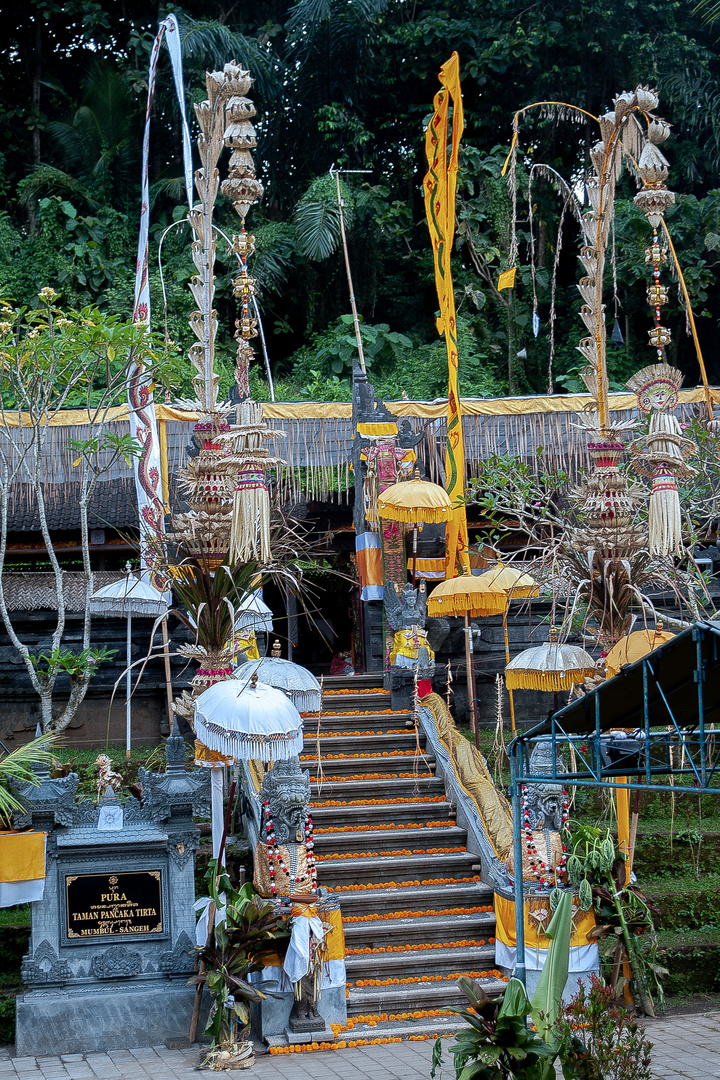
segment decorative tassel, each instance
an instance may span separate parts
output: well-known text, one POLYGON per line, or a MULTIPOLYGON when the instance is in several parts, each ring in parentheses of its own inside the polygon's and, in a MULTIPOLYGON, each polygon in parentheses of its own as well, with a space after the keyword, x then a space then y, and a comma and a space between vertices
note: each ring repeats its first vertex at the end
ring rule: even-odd
POLYGON ((649 502, 648 530, 650 551, 653 555, 666 556, 673 553, 682 554, 682 527, 679 495, 676 478, 673 472, 666 467, 659 467, 652 479, 652 491, 649 502))
POLYGON ((230 559, 244 562, 256 557, 264 562, 270 560, 270 500, 263 469, 245 469, 238 477, 234 494, 230 544, 230 559))
POLYGON ((575 684, 596 673, 594 668, 590 669, 574 669, 567 671, 549 671, 543 672, 514 670, 506 668, 505 683, 508 690, 521 689, 530 689, 548 691, 568 690, 575 684))

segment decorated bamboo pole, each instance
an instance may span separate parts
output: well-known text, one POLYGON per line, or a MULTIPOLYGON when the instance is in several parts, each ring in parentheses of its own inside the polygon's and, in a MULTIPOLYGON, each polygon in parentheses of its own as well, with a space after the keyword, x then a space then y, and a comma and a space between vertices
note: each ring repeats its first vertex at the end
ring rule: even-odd
POLYGON ((424 180, 425 208, 432 246, 436 286, 440 309, 437 331, 445 337, 449 374, 448 397, 446 459, 446 489, 453 503, 453 512, 446 526, 446 577, 454 577, 460 572, 469 573, 467 516, 464 498, 465 460, 461 410, 458 387, 458 359, 456 315, 451 270, 451 256, 455 226, 455 202, 459 146, 464 126, 458 55, 455 51, 438 73, 442 88, 434 97, 434 114, 427 127, 425 148, 429 168, 424 180), (451 146, 448 161, 448 112, 451 102, 453 107, 451 146))

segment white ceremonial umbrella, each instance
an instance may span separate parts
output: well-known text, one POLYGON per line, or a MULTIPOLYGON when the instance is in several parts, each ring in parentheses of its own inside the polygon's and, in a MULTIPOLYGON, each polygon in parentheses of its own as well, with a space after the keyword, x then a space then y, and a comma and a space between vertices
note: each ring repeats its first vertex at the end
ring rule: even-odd
POLYGON ((167 613, 168 604, 163 594, 142 578, 137 578, 132 574, 128 562, 126 577, 101 588, 91 595, 89 609, 91 614, 107 617, 127 617, 126 652, 126 756, 130 758, 131 748, 131 654, 132 614, 158 617, 167 613))
POLYGON ((271 633, 273 629, 272 611, 262 598, 259 590, 245 594, 239 603, 235 626, 235 630, 253 630, 271 633))
POLYGON ((250 660, 235 669, 234 678, 247 683, 255 672, 260 683, 281 690, 300 712, 320 712, 322 705, 322 691, 319 681, 311 672, 299 665, 279 657, 272 656, 256 661, 250 660))
POLYGON ((250 683, 232 679, 216 683, 197 697, 194 708, 194 727, 199 740, 210 749, 235 760, 254 760, 269 761, 286 760, 301 753, 303 745, 303 723, 298 711, 282 691, 257 681, 254 674, 250 683))

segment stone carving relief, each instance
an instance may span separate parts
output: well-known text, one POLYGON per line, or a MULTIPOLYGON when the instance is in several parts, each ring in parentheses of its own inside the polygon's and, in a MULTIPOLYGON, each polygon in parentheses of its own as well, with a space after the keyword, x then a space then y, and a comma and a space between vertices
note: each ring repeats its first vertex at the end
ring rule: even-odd
POLYGON ((194 968, 195 945, 184 930, 180 935, 173 949, 161 954, 158 965, 158 970, 166 974, 179 974, 192 972, 194 968))
POLYGON ((135 976, 142 971, 142 959, 139 952, 130 951, 126 947, 117 945, 111 947, 101 954, 94 956, 91 962, 91 972, 98 979, 110 979, 135 976))
POLYGON ((24 983, 30 987, 37 985, 44 985, 64 982, 71 977, 71 972, 68 962, 60 959, 48 940, 44 939, 38 946, 33 955, 27 954, 23 959, 21 970, 21 975, 24 983))

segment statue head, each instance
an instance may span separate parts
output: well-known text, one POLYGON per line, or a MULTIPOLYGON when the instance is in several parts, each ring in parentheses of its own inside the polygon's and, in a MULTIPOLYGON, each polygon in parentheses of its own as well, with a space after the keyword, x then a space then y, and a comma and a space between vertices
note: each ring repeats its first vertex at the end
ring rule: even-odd
MULTIPOLYGON (((564 826, 563 817, 564 805, 563 784, 552 781, 527 784, 525 803, 531 829, 548 829, 559 833, 564 826)), ((552 744, 550 740, 542 740, 535 745, 530 758, 530 772, 535 775, 552 774, 552 744)), ((566 769, 563 759, 557 755, 557 771, 565 773, 566 769)))
POLYGON ((260 793, 261 801, 268 801, 277 841, 282 844, 291 843, 304 840, 304 824, 310 797, 309 771, 300 769, 299 757, 295 756, 288 760, 276 762, 271 770, 266 773, 260 793))
POLYGON ((638 406, 642 412, 647 413, 673 410, 677 406, 679 390, 683 380, 683 375, 679 370, 663 363, 650 365, 635 374, 626 382, 626 386, 637 394, 638 406))

